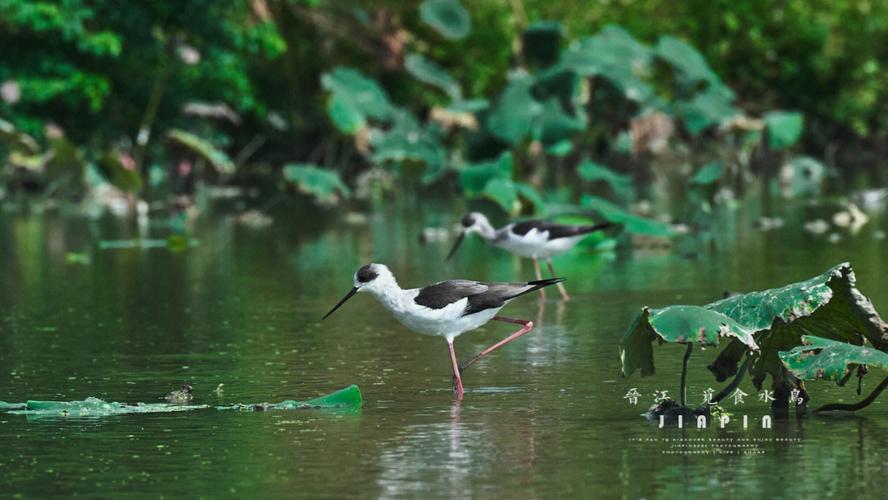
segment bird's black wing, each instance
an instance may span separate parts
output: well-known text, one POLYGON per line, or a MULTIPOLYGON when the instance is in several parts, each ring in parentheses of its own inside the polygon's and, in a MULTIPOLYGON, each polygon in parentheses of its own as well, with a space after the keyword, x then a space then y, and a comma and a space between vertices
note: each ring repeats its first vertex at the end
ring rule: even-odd
POLYGON ((422 288, 414 300, 416 304, 435 309, 440 309, 445 307, 464 298, 483 293, 488 290, 488 285, 484 283, 467 280, 449 280, 436 283, 422 288))
POLYGON ((615 226, 615 224, 608 222, 591 225, 571 225, 559 224, 543 220, 528 220, 513 224, 511 228, 512 233, 522 236, 535 229, 539 232, 548 232, 550 240, 581 235, 615 226))
POLYGON ((563 278, 553 278, 522 283, 487 283, 488 289, 484 292, 477 294, 468 297, 468 303, 463 313, 464 316, 476 313, 488 309, 503 307, 508 301, 517 297, 537 290, 544 287, 563 281, 563 278))

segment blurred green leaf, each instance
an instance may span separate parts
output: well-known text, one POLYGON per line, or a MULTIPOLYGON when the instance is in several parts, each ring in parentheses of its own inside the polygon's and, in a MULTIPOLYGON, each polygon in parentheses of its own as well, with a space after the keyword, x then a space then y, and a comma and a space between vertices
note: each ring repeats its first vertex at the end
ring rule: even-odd
POLYGON ((452 100, 457 101, 461 100, 462 94, 459 84, 445 69, 433 61, 428 59, 422 55, 417 53, 411 53, 405 59, 405 67, 410 74, 416 79, 434 86, 445 92, 452 100))
POLYGON ((592 182, 598 181, 602 181, 608 184, 615 193, 622 198, 631 198, 634 192, 631 178, 629 176, 616 173, 603 165, 597 163, 587 158, 582 161, 576 170, 581 179, 592 182))
POLYGON ((468 35, 471 29, 471 19, 467 10, 462 6, 458 0, 424 0, 420 7, 420 16, 422 21, 430 25, 443 36, 448 39, 461 39, 468 35))
POLYGON ((530 132, 535 120, 543 112, 543 106, 533 97, 532 90, 534 83, 533 77, 527 75, 517 75, 510 80, 505 89, 500 95, 488 116, 485 125, 492 135, 511 144, 517 144, 523 141, 530 132))
POLYGON ((723 176, 723 164, 719 161, 715 161, 704 164, 690 179, 691 184, 702 185, 709 185, 718 181, 723 176))
POLYGON ((283 173, 284 179, 296 185, 301 192, 314 196, 320 202, 326 204, 333 204, 338 203, 340 199, 350 196, 350 190, 342 181, 338 173, 315 165, 307 164, 290 164, 283 167, 283 173))
POLYGON ((218 149, 209 142, 191 133, 182 130, 174 129, 168 132, 168 137, 171 141, 206 161, 216 169, 219 173, 230 174, 235 171, 235 166, 233 162, 226 153, 218 149))
POLYGON ((465 167, 459 172, 460 184, 464 193, 468 197, 472 197, 479 196, 490 181, 497 178, 507 179, 511 179, 512 175, 512 156, 510 152, 504 152, 494 161, 472 164, 465 167))
POLYGON ((327 109, 329 117, 338 130, 349 135, 353 135, 367 126, 364 114, 356 107, 352 101, 343 94, 337 93, 332 94, 327 102, 327 109))
POLYGON ((561 50, 561 42, 563 34, 563 29, 560 22, 554 21, 537 21, 529 25, 523 32, 522 47, 522 51, 525 61, 529 64, 544 67, 550 66, 558 62, 561 50))
POLYGON ((493 178, 485 186, 482 195, 498 204, 505 211, 509 213, 516 213, 520 207, 517 190, 514 183, 511 179, 503 178, 493 178))
POLYGON ((387 132, 372 136, 371 141, 374 150, 373 159, 376 163, 412 161, 426 165, 426 170, 422 179, 423 183, 427 184, 435 181, 444 173, 447 159, 447 151, 443 143, 440 130, 433 124, 424 127, 419 125, 414 117, 405 111, 400 111, 393 127, 387 132))
POLYGON ((682 120, 689 133, 696 135, 709 127, 719 125, 738 115, 738 110, 732 105, 733 95, 722 88, 711 88, 697 94, 689 101, 681 101, 675 104, 676 113, 682 120))
POLYGON ((581 207, 594 211, 607 221, 622 224, 625 230, 632 233, 666 237, 672 236, 672 231, 669 226, 660 222, 642 217, 634 214, 611 202, 596 196, 585 194, 581 197, 581 207))
POLYGON ((543 106, 543 110, 539 117, 537 124, 534 128, 534 137, 547 146, 572 139, 577 133, 586 130, 586 122, 585 115, 575 116, 564 111, 558 99, 551 97, 543 106))
POLYGON ((322 84, 323 88, 333 93, 341 94, 353 102, 355 106, 368 116, 377 119, 383 120, 388 118, 393 110, 386 93, 378 83, 364 75, 356 69, 340 66, 322 76, 322 84))
POLYGON ((688 85, 692 85, 700 81, 720 86, 720 80, 709 66, 702 54, 689 44, 672 36, 664 35, 659 40, 654 50, 655 55, 670 64, 678 73, 681 80, 688 85))
POLYGON ((796 144, 801 136, 804 126, 804 117, 800 112, 773 111, 764 114, 764 119, 767 130, 770 148, 777 150, 788 148, 796 144))
POLYGON ((98 164, 100 170, 105 179, 114 186, 123 191, 129 193, 136 193, 140 191, 143 183, 141 175, 133 162, 131 167, 126 166, 122 160, 120 151, 111 151, 103 154, 98 164))

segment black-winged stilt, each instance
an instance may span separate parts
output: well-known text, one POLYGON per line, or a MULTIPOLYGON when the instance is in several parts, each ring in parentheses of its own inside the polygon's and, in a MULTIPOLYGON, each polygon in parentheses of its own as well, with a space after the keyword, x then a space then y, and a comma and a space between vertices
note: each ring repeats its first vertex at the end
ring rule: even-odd
POLYGON ((453 375, 453 388, 459 400, 464 392, 461 375, 463 371, 484 356, 530 331, 534 325, 532 321, 496 316, 500 309, 513 299, 547 286, 561 282, 564 278, 557 278, 520 283, 486 283, 468 280, 451 280, 435 283, 422 288, 402 289, 389 269, 385 265, 373 263, 363 266, 353 276, 353 287, 322 319, 327 318, 356 293, 368 291, 406 327, 421 334, 443 337, 447 341, 453 375), (455 338, 464 333, 478 328, 492 320, 522 325, 521 329, 482 351, 460 367, 457 361, 453 343, 455 338))
MULTIPOLYGON (((486 216, 478 212, 468 213, 461 221, 462 230, 448 256, 447 261, 454 255, 467 234, 477 233, 489 244, 502 248, 516 255, 533 260, 537 279, 542 280, 539 260, 544 259, 553 278, 555 273, 551 258, 569 251, 590 233, 616 226, 616 224, 608 222, 591 225, 564 225, 542 220, 530 220, 509 224, 499 229, 493 227, 486 216)), ((569 300, 569 296, 562 284, 558 282, 558 288, 564 300, 569 300)), ((545 299, 545 292, 541 290, 541 299, 545 299)))

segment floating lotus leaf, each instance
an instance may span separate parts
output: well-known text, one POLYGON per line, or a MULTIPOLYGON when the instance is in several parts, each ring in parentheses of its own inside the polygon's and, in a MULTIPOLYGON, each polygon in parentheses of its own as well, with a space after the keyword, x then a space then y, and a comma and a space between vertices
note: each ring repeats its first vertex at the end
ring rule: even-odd
POLYGON ((888 353, 876 349, 871 346, 861 346, 814 336, 805 335, 801 338, 803 345, 779 353, 780 360, 790 373, 802 380, 830 380, 838 382, 842 380, 854 366, 862 365, 873 366, 888 370, 888 353))
POLYGON ((425 0, 420 7, 420 16, 423 22, 427 23, 447 39, 461 39, 468 35, 471 29, 471 19, 467 10, 462 6, 458 0, 425 0))
POLYGON ((621 224, 626 231, 637 234, 645 234, 654 236, 667 237, 674 235, 668 225, 657 221, 636 215, 609 201, 595 196, 587 195, 582 195, 580 204, 583 208, 595 211, 605 220, 621 224))
POLYGON ((758 350, 751 331, 725 315, 699 306, 673 306, 660 309, 651 310, 645 307, 621 340, 620 353, 623 375, 628 376, 640 368, 642 377, 654 374, 652 342, 658 339, 665 342, 686 344, 695 343, 704 346, 717 346, 722 337, 734 337, 749 349, 758 350))
MULTIPOLYGON (((129 403, 109 402, 93 397, 80 401, 28 401, 24 403, 0 403, 0 409, 12 414, 26 415, 29 419, 88 418, 88 419, 135 414, 189 412, 210 409, 214 406, 202 404, 187 405, 167 403, 129 403)), ((359 410, 362 406, 362 396, 358 386, 352 385, 345 388, 323 396, 305 401, 287 400, 277 403, 240 404, 214 407, 218 410, 258 411, 277 410, 326 409, 359 410)))
POLYGON ((510 144, 517 144, 523 141, 531 131, 534 123, 543 110, 543 106, 534 98, 532 91, 534 84, 534 79, 528 75, 520 75, 511 79, 505 89, 499 97, 488 115, 485 125, 492 135, 510 144))
POLYGON ((461 100, 462 94, 460 85, 445 69, 433 61, 416 52, 408 55, 405 59, 405 67, 410 74, 416 79, 434 86, 445 92, 449 97, 455 101, 461 100))
POLYGON ((191 133, 182 130, 174 129, 168 132, 168 138, 174 143, 180 146, 209 163, 220 173, 227 174, 232 174, 235 170, 235 166, 233 162, 227 154, 217 148, 209 142, 191 133))
POLYGON ((309 164, 290 164, 283 167, 284 179, 296 185, 301 192, 314 196, 319 202, 327 204, 336 204, 340 198, 350 196, 350 190, 342 181, 337 172, 309 164))
POLYGON ((769 146, 776 150, 788 148, 796 144, 801 136, 804 126, 804 116, 798 112, 773 111, 764 114, 764 119, 767 131, 769 146))
POLYGON ((359 409, 363 405, 361 393, 357 385, 352 385, 345 388, 321 397, 305 401, 287 400, 277 403, 240 404, 228 406, 221 406, 216 408, 220 410, 255 411, 280 410, 321 409, 359 409))

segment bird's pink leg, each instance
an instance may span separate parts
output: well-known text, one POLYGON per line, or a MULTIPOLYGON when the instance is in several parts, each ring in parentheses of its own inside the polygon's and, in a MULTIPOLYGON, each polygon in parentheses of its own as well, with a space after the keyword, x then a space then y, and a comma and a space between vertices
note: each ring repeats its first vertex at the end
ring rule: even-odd
MULTIPOLYGON (((536 276, 536 278, 538 281, 543 279, 539 262, 537 259, 533 259, 534 268, 536 276)), ((544 303, 546 296, 545 291, 542 287, 539 291, 539 301, 544 303)))
MULTIPOLYGON (((570 298, 563 284, 560 282, 556 284, 561 295, 564 301, 569 301, 570 298)), ((557 276, 555 272, 552 262, 550 257, 547 261, 547 265, 552 278, 556 278, 557 276)))
POLYGON ((453 391, 455 394, 457 400, 462 400, 464 391, 460 373, 461 371, 458 364, 452 340, 448 339, 448 344, 450 357, 453 373, 453 391))
POLYGON ((460 367, 459 371, 460 373, 479 360, 479 359, 495 350, 529 332, 533 327, 533 322, 528 320, 514 319, 496 316, 492 320, 524 325, 521 329, 493 345, 485 349, 476 355, 460 367))

